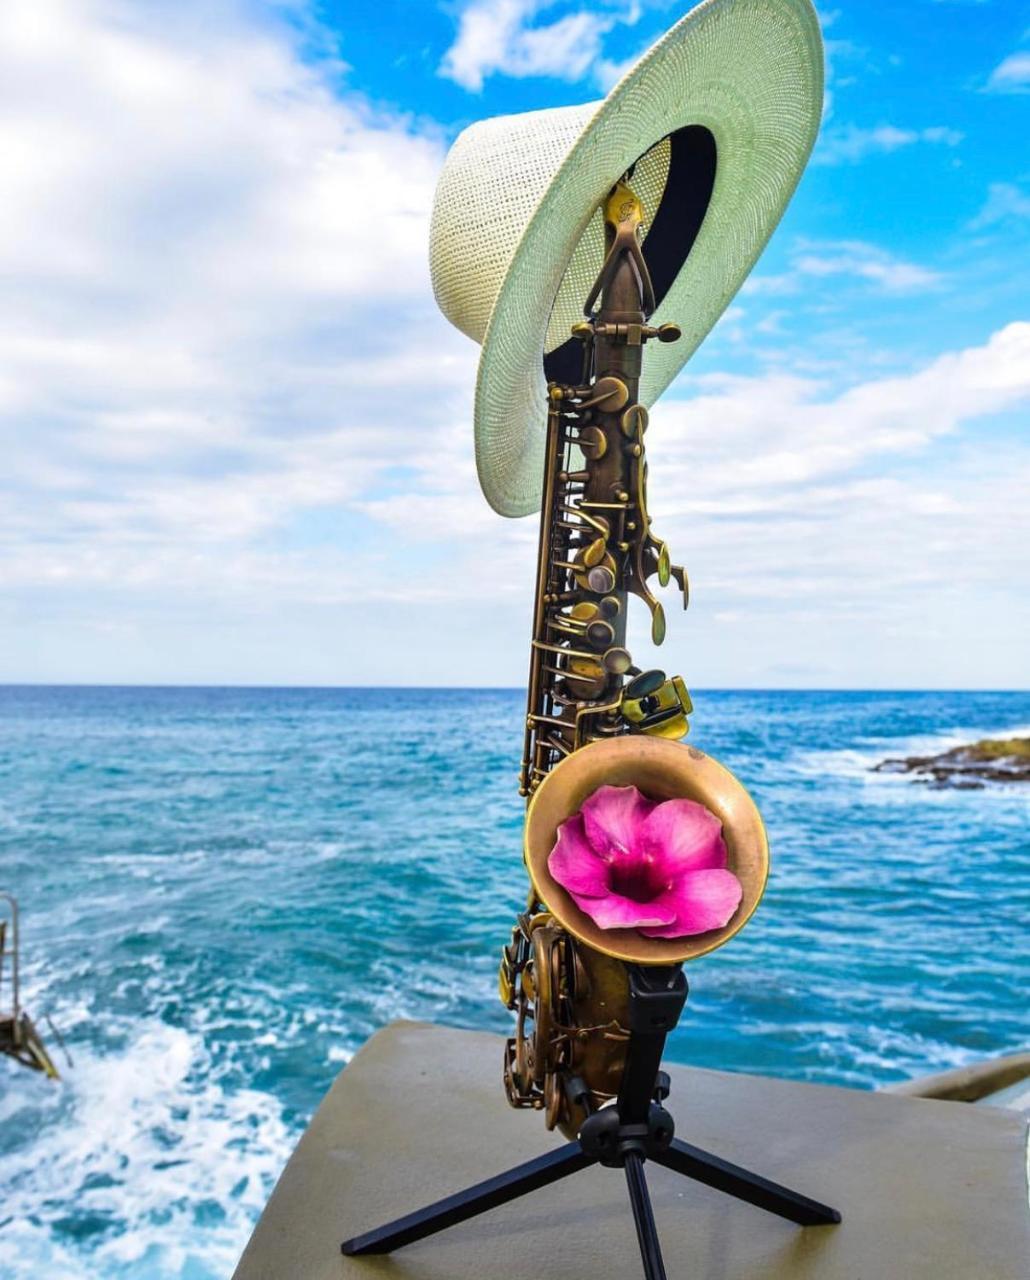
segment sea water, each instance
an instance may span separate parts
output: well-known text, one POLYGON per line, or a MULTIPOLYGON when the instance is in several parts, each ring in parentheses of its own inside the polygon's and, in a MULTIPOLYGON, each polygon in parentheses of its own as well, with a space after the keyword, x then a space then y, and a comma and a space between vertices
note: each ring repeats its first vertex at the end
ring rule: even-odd
MULTIPOLYGON (((23 911, 23 995, 64 1073, 57 1084, 0 1059, 0 1274, 7 1280, 96 1280, 227 1277, 291 1149, 335 1075, 374 1030, 399 1016, 503 1032, 510 1024, 496 997, 496 961, 527 889, 519 854, 522 804, 515 792, 524 698, 520 691, 0 688, 0 886, 17 894, 23 911), (43 1016, 53 1019, 73 1060, 68 1066, 43 1016)), ((698 692, 691 740, 730 766, 753 792, 769 828, 774 873, 760 911, 731 945, 690 965, 691 999, 667 1050, 672 1060, 867 1089, 1026 1046, 1027 789, 937 790, 870 769, 885 756, 934 751, 976 737, 1029 730, 1030 694, 698 692)))

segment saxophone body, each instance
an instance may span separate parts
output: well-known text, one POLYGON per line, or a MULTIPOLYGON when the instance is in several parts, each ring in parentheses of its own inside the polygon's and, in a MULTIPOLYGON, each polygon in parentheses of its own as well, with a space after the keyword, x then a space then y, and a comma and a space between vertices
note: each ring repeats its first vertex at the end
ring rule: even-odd
POLYGON ((647 409, 637 401, 644 343, 653 338, 675 342, 680 330, 672 324, 656 330, 644 323, 654 300, 637 236, 644 212, 632 191, 620 182, 605 209, 608 250, 603 269, 585 306, 588 316, 595 298, 601 297, 601 310, 572 330, 583 344, 583 386, 550 385, 544 478, 524 747, 519 789, 528 798, 556 763, 589 741, 640 730, 678 739, 686 733, 690 704, 682 685, 652 671, 644 681, 625 646, 628 595, 638 596, 650 610, 652 641, 661 645, 666 633, 665 610, 648 585, 653 576, 662 587, 675 577, 687 602, 687 579, 681 567, 671 565, 667 544, 653 533, 647 509, 644 436, 648 423, 647 409))
MULTIPOLYGON (((561 762, 588 744, 634 734, 679 740, 687 733, 691 701, 681 678, 637 667, 626 647, 627 602, 634 595, 649 609, 653 642, 661 645, 667 628, 664 609, 651 587, 676 581, 686 608, 689 590, 684 569, 672 564, 666 543, 653 532, 647 506, 645 436, 649 414, 637 398, 646 342, 677 340, 677 325, 648 326, 655 299, 639 241, 644 209, 625 180, 614 187, 604 207, 606 240, 601 271, 584 307, 585 319, 572 330, 584 348, 580 385, 549 384, 546 450, 529 679, 520 790, 529 801, 561 762)), ((501 956, 500 999, 515 1014, 516 1030, 505 1049, 504 1084, 510 1105, 544 1110, 546 1125, 574 1136, 587 1113, 617 1095, 626 1058, 629 990, 626 962, 584 942, 555 919, 533 890, 501 956)))

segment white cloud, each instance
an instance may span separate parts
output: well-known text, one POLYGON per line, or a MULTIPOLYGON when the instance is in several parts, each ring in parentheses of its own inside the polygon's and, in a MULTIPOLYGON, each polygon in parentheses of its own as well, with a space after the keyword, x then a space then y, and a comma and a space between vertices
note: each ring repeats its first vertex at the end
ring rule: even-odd
POLYGON ((1008 183, 992 183, 989 187, 986 201, 982 209, 967 225, 972 229, 980 229, 1013 220, 1017 221, 1030 218, 1030 196, 1025 195, 1016 185, 1008 183))
POLYGON ((582 79, 592 68, 603 88, 610 77, 618 78, 618 67, 600 58, 604 36, 618 23, 635 23, 639 16, 638 4, 624 4, 619 12, 599 13, 596 8, 576 10, 550 22, 535 22, 540 14, 553 7, 554 0, 470 0, 461 11, 456 38, 441 62, 440 73, 473 92, 480 91, 486 78, 497 73, 516 78, 547 76, 573 81, 582 79))
POLYGON ((692 573, 693 605, 685 620, 670 620, 670 650, 660 665, 685 665, 688 683, 761 683, 784 679, 776 665, 788 660, 798 668, 790 681, 834 687, 864 685, 1014 687, 1024 678, 1026 638, 1030 621, 1025 492, 1030 481, 1030 451, 1017 436, 978 440, 978 426, 1030 404, 1030 323, 1007 325, 981 346, 946 354, 908 375, 867 381, 835 394, 814 380, 778 375, 684 379, 685 397, 656 405, 649 430, 650 498, 655 527, 692 573))
POLYGON ((141 561, 159 565, 153 548, 170 540, 207 547, 208 571, 218 578, 218 541, 252 538, 305 510, 346 505, 385 467, 418 446, 421 430, 466 406, 475 351, 448 328, 433 307, 426 261, 428 215, 443 144, 367 107, 357 96, 335 97, 320 69, 302 61, 286 29, 232 20, 232 9, 179 8, 175 22, 133 4, 11 0, 0 11, 0 78, 6 87, 0 134, 8 159, 0 215, 0 339, 0 434, 6 458, 0 573, 30 578, 34 544, 55 564, 60 546, 85 573, 99 572, 115 545, 122 568, 131 545, 141 561))
MULTIPOLYGON (((1028 623, 1025 494, 1030 478, 1030 452, 1019 439, 993 438, 989 449, 977 439, 978 426, 1030 404, 1030 322, 1000 328, 985 344, 948 353, 905 375, 873 379, 836 392, 819 380, 789 375, 683 377, 675 393, 654 407, 649 432, 650 510, 659 531, 692 574, 694 603, 686 620, 671 619, 668 652, 648 658, 668 667, 686 666, 687 678, 698 683, 779 681, 775 664, 788 658, 816 673, 807 683, 927 685, 1019 683, 1028 623)), ((414 526, 446 550, 448 572, 439 586, 453 615, 490 647, 495 682, 522 678, 535 521, 505 522, 490 516, 476 493, 448 481, 442 468, 435 481, 369 504, 369 514, 404 534, 414 526), (489 607, 483 608, 484 571, 489 582, 489 607)), ((640 610, 635 611, 630 647, 647 655, 640 610)))
POLYGON ((1030 51, 1019 51, 1006 57, 993 71, 986 85, 989 91, 1003 93, 1021 93, 1030 92, 1030 51))
MULTIPOLYGON (((0 7, 0 141, 7 161, 0 224, 0 440, 4 461, 0 515, 0 679, 170 679, 516 683, 523 677, 535 538, 533 523, 495 519, 476 490, 469 423, 476 351, 437 315, 425 265, 429 206, 444 147, 436 136, 372 108, 301 57, 288 30, 206 1, 159 11, 124 0, 10 0, 0 7)), ((1010 325, 982 346, 940 357, 921 371, 839 390, 807 377, 689 379, 654 411, 650 439, 655 524, 686 557, 695 577, 697 610, 674 637, 691 637, 692 679, 748 680, 746 642, 712 620, 715 608, 763 625, 763 650, 776 657, 808 648, 845 656, 859 603, 874 627, 936 627, 949 653, 959 649, 939 602, 957 581, 1015 602, 1026 555, 1014 527, 1025 506, 1026 448, 977 446, 977 421, 1025 402, 1029 326, 1010 325), (935 465, 935 441, 968 451, 947 467, 935 465), (891 473, 911 459, 917 476, 891 473)), ((875 291, 919 290, 936 284, 934 272, 861 242, 796 242, 788 273, 771 293, 854 278, 875 291)))
POLYGON ((863 382, 832 397, 820 397, 820 382, 778 372, 754 378, 717 375, 685 382, 691 398, 671 401, 655 409, 656 433, 673 472, 689 465, 693 494, 704 493, 713 510, 727 500, 747 506, 766 503, 779 487, 813 483, 844 474, 873 457, 915 451, 964 424, 1030 401, 1030 323, 1013 323, 995 333, 985 345, 942 355, 917 373, 863 382))
POLYGON ((741 290, 746 295, 782 296, 797 293, 813 278, 842 277, 870 284, 885 293, 898 294, 925 291, 939 286, 943 278, 938 272, 900 258, 877 246, 861 241, 813 241, 798 238, 792 248, 789 271, 776 275, 750 277, 741 290))
POLYGON ((872 282, 887 292, 897 293, 923 290, 940 282, 939 274, 923 267, 900 260, 885 252, 876 252, 866 245, 842 242, 836 251, 828 254, 810 253, 800 255, 794 262, 795 269, 803 275, 823 277, 829 276, 852 275, 872 282))
POLYGON ((763 317, 755 326, 756 332, 769 336, 776 336, 782 333, 782 321, 789 315, 786 310, 775 309, 763 317))
MULTIPOLYGON (((883 468, 892 456, 921 456, 933 442, 983 419, 1030 403, 1030 322, 1014 322, 995 332, 985 344, 941 355, 916 372, 858 383, 834 394, 820 380, 777 371, 757 376, 717 374, 681 378, 675 393, 654 407, 648 445, 655 493, 651 514, 664 520, 682 515, 753 517, 792 511, 808 511, 812 494, 824 493, 831 503, 846 489, 867 493, 876 485, 896 496, 905 487, 888 475, 861 479, 858 473, 878 459, 883 468), (691 477, 685 490, 677 481, 682 475, 691 477)), ((445 466, 437 472, 429 494, 407 493, 367 504, 377 517, 401 526, 417 511, 416 523, 430 535, 447 541, 462 537, 476 544, 493 529, 497 538, 529 528, 533 522, 499 522, 464 485, 451 501, 445 466)), ((954 494, 929 499, 917 487, 910 500, 925 515, 949 509, 959 501, 954 494)), ((742 565, 741 582, 748 580, 749 569, 742 565)), ((1030 453, 1021 464, 1030 468, 1030 453)))
POLYGON ((954 147, 958 146, 964 136, 960 131, 944 126, 932 126, 919 130, 902 128, 886 123, 869 129, 853 125, 833 126, 823 130, 812 159, 813 164, 832 165, 856 163, 873 154, 889 154, 918 143, 924 143, 954 147))
MULTIPOLYGON (((593 80, 599 90, 606 94, 630 71, 649 49, 653 43, 653 39, 648 38, 628 55, 618 59, 603 57, 599 58, 593 68, 593 80)), ((629 24, 635 23, 638 15, 636 10, 630 9, 624 20, 629 24)))

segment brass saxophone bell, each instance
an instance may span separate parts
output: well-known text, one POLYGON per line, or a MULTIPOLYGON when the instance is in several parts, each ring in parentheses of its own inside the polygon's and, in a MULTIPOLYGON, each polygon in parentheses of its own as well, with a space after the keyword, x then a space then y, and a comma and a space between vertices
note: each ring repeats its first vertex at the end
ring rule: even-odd
POLYGON ((529 803, 525 826, 524 857, 535 891, 557 923, 586 945, 614 958, 638 964, 674 964, 700 956, 724 944, 742 928, 758 906, 766 885, 769 864, 767 838, 759 812, 745 788, 726 768, 699 750, 661 737, 633 734, 592 742, 567 757, 543 779, 529 803), (634 786, 654 801, 686 797, 702 804, 721 820, 730 868, 744 887, 741 905, 725 927, 707 933, 679 938, 649 938, 632 929, 601 929, 551 876, 547 865, 561 823, 575 814, 593 792, 603 785, 634 786))

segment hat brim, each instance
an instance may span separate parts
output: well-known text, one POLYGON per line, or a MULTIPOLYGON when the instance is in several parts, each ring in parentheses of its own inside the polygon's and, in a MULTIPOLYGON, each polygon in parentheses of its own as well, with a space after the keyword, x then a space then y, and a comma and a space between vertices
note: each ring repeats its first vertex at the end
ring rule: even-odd
POLYGON ((813 147, 821 114, 823 83, 822 46, 817 17, 808 0, 705 0, 671 28, 618 83, 589 120, 548 186, 514 251, 490 316, 480 358, 475 401, 475 447, 479 480, 488 502, 499 514, 515 517, 533 513, 540 504, 546 417, 544 347, 551 310, 574 250, 603 196, 637 159, 665 137, 695 125, 709 130, 716 144, 715 179, 707 209, 685 261, 657 307, 652 323, 676 322, 684 333, 679 343, 649 346, 640 385, 640 402, 652 405, 717 321, 746 278, 783 214, 813 147))

